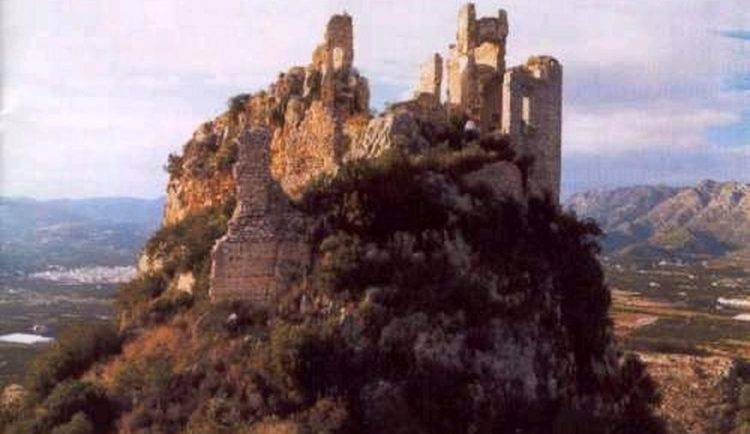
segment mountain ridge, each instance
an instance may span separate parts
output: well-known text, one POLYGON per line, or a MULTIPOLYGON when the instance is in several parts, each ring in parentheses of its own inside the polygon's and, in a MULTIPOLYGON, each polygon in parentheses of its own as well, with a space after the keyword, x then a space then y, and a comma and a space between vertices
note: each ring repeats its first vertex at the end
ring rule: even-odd
POLYGON ((41 200, 29 198, 0 197, 0 272, 27 272, 40 270, 52 264, 67 267, 98 265, 130 265, 135 263, 135 257, 148 236, 160 225, 165 198, 147 199, 116 197, 81 199, 61 199, 41 200))
POLYGON ((637 256, 655 256, 714 257, 745 248, 750 242, 750 185, 739 181, 727 181, 721 182, 707 179, 699 182, 694 186, 683 187, 655 186, 644 185, 603 190, 598 189, 572 195, 564 204, 564 209, 575 212, 579 216, 596 219, 607 235, 603 243, 604 252, 637 256))

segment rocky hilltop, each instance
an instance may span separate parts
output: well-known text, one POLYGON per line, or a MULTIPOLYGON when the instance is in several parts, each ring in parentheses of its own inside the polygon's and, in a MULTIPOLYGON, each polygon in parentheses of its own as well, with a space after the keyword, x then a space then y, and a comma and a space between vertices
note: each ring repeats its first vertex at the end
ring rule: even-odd
POLYGON ((227 112, 198 128, 179 156, 170 156, 168 196, 163 227, 149 240, 139 263, 139 276, 119 289, 117 330, 77 330, 40 358, 28 376, 29 397, 6 423, 12 433, 116 432, 121 433, 465 433, 572 432, 661 432, 661 424, 650 412, 658 397, 640 361, 622 354, 615 343, 608 314, 610 295, 596 257, 598 228, 562 213, 558 206, 562 68, 554 58, 538 55, 519 67, 505 69, 506 13, 477 18, 472 4, 460 9, 456 44, 452 45, 446 70, 448 100, 442 101, 442 58, 435 54, 425 67, 415 97, 374 116, 368 109, 368 82, 354 67, 352 16, 332 16, 308 66, 291 68, 265 91, 231 98, 227 112))
POLYGON ((693 187, 640 186, 603 191, 593 191, 574 195, 565 203, 565 207, 584 217, 594 218, 608 235, 604 245, 607 251, 638 256, 718 256, 731 252, 747 249, 750 244, 750 185, 737 182, 719 182, 706 180, 693 187))

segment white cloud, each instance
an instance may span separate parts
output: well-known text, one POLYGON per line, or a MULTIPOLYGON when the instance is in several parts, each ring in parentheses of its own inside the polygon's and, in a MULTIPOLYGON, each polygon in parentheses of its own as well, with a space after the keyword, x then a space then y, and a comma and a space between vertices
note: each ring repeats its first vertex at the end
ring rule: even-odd
POLYGON ((683 107, 676 103, 646 108, 615 108, 593 111, 572 111, 566 115, 564 139, 566 143, 572 143, 570 152, 599 153, 613 153, 637 150, 672 149, 677 152, 706 145, 705 133, 708 128, 729 125, 742 121, 739 114, 728 110, 694 107, 683 107))

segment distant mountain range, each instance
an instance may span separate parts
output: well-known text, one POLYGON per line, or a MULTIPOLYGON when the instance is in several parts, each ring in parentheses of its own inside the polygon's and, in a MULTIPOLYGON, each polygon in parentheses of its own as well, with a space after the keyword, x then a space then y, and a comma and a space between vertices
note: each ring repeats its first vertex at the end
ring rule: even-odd
POLYGON ((0 273, 37 271, 55 265, 67 268, 98 265, 109 266, 134 264, 136 256, 146 239, 159 226, 165 199, 108 198, 80 199, 38 200, 22 198, 0 198, 0 273))
POLYGON ((730 252, 750 248, 750 185, 738 182, 719 182, 706 180, 693 187, 639 186, 605 190, 597 190, 575 194, 565 202, 564 207, 580 216, 593 218, 598 222, 607 235, 603 243, 604 251, 609 253, 647 257, 659 256, 714 257, 730 252))
MULTIPOLYGON (((566 210, 575 212, 578 216, 596 219, 606 234, 603 244, 605 253, 641 257, 677 256, 682 257, 713 257, 737 250, 750 250, 750 185, 737 182, 718 182, 706 180, 693 187, 641 186, 591 191, 574 194, 563 205, 566 210)), ((0 197, 0 273, 40 271, 54 265, 66 268, 86 266, 118 266, 135 264, 136 255, 150 234, 158 228, 162 217, 164 199, 110 198, 41 200, 0 197)))

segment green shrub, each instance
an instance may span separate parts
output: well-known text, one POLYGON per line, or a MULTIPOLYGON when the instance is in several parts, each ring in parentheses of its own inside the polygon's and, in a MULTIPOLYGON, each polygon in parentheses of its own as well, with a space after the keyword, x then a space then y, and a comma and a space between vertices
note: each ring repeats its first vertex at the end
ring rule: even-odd
POLYGON ((33 361, 28 374, 28 389, 34 398, 41 401, 59 383, 67 379, 76 377, 84 372, 95 362, 120 351, 121 339, 114 325, 109 323, 100 323, 89 325, 76 325, 66 329, 51 347, 33 361))
POLYGON ((69 422, 63 425, 57 427, 52 430, 51 434, 95 434, 95 427, 84 413, 80 412, 75 414, 69 422))
POLYGON ((73 380, 69 380, 57 385, 42 404, 44 411, 43 415, 35 420, 35 432, 44 433, 55 427, 60 427, 61 432, 72 433, 74 429, 81 429, 92 424, 100 430, 105 432, 117 415, 117 407, 103 388, 88 382, 73 380))
POLYGON ((130 325, 143 325, 152 322, 163 322, 174 314, 189 309, 195 301, 205 300, 208 294, 209 278, 211 262, 210 253, 216 240, 226 233, 227 225, 235 206, 234 197, 227 197, 220 206, 206 208, 199 212, 191 214, 176 223, 162 227, 148 241, 144 249, 145 254, 160 261, 162 265, 156 274, 141 275, 119 287, 116 306, 123 322, 130 325), (183 294, 165 294, 171 280, 179 273, 189 271, 193 273, 195 280, 192 296, 183 294))
POLYGON ((150 304, 148 312, 150 319, 153 323, 158 323, 163 322, 168 318, 179 312, 183 312, 191 308, 194 303, 194 298, 192 294, 181 291, 173 294, 166 294, 156 299, 150 304))
POLYGON ((183 161, 182 157, 176 154, 170 153, 168 157, 168 161, 164 169, 171 177, 177 178, 182 175, 182 167, 183 161))
POLYGON ((119 287, 115 304, 119 312, 124 313, 136 312, 138 306, 142 305, 159 296, 166 290, 167 283, 164 275, 143 275, 141 274, 130 281, 123 284, 119 287))
POLYGON ((179 222, 160 228, 148 241, 144 251, 151 257, 157 257, 164 260, 163 272, 170 277, 177 271, 186 271, 197 270, 206 259, 210 257, 210 253, 215 241, 226 232, 227 224, 233 210, 235 202, 233 198, 227 198, 221 206, 207 208, 199 212, 190 214, 179 222))
POLYGON ((146 397, 161 396, 166 396, 173 377, 172 361, 166 356, 149 356, 135 361, 131 363, 125 368, 118 371, 115 380, 115 391, 121 396, 127 397, 132 401, 138 401, 146 397))
POLYGON ((239 113, 243 111, 246 105, 250 98, 250 95, 246 93, 242 93, 232 97, 228 100, 227 104, 229 112, 232 117, 236 117, 239 113))

